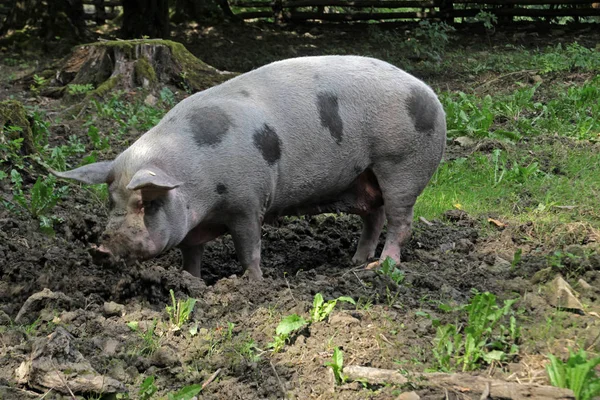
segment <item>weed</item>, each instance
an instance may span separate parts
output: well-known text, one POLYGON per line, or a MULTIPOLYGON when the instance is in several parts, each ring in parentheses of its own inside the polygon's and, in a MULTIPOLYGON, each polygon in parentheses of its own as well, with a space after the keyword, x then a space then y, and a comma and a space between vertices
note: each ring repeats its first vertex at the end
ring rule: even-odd
POLYGON ((69 84, 67 87, 67 91, 69 95, 75 96, 80 95, 84 95, 94 90, 94 86, 93 85, 88 83, 89 84, 69 84))
POLYGON ((287 340, 289 339, 289 335, 295 331, 299 330, 308 324, 308 321, 296 314, 293 314, 283 318, 279 324, 276 329, 276 336, 274 336, 274 341, 268 344, 268 347, 273 349, 273 352, 278 352, 283 349, 287 340))
MULTIPOLYGON (((160 397, 160 400, 190 400, 199 394, 202 390, 202 384, 195 384, 186 386, 176 392, 167 393, 166 397, 160 397)), ((151 400, 156 398, 155 396, 158 391, 158 388, 155 383, 155 376, 149 376, 142 382, 138 391, 138 400, 151 400)), ((127 399, 130 397, 126 394, 122 395, 117 394, 117 399, 127 399)))
POLYGON ((483 24, 487 31, 493 31, 495 28, 496 23, 497 25, 498 20, 496 15, 490 12, 482 11, 481 11, 473 18, 475 22, 479 22, 483 24))
POLYGON ((101 151, 108 149, 110 147, 109 138, 107 137, 101 137, 99 131, 97 127, 93 125, 89 125, 87 135, 91 142, 94 148, 101 151))
POLYGON ((139 328, 139 323, 136 321, 132 321, 126 324, 132 331, 137 333, 139 337, 143 340, 143 344, 140 349, 140 353, 144 355, 152 355, 160 346, 160 337, 156 334, 156 329, 158 322, 155 318, 147 328, 145 332, 141 332, 139 328))
POLYGON ((332 370, 337 384, 340 385, 346 382, 346 377, 343 373, 343 354, 341 350, 337 347, 333 351, 332 361, 325 363, 325 366, 329 366, 332 370))
POLYGON ((242 342, 234 349, 241 357, 249 362, 258 362, 261 358, 260 354, 257 354, 257 350, 259 350, 255 341, 251 338, 242 342))
POLYGON ((520 248, 518 248, 515 252, 513 256, 513 258, 511 262, 511 271, 514 271, 516 267, 521 261, 522 253, 522 249, 520 248))
POLYGON ((171 107, 175 105, 175 97, 173 93, 168 87, 164 87, 160 92, 159 96, 160 96, 161 101, 168 106, 171 107))
POLYGON ((373 305, 373 301, 371 297, 367 298, 360 296, 356 304, 356 309, 359 310, 367 311, 367 312, 371 309, 373 305))
MULTIPOLYGON (((24 160, 21 154, 21 149, 23 142, 24 138, 18 138, 10 140, 0 141, 0 165, 4 163, 9 163, 16 168, 21 169, 25 168, 23 162, 24 160)), ((4 128, 7 134, 6 137, 9 137, 11 132, 21 132, 23 128, 16 126, 8 126, 4 128)))
POLYGON ((38 96, 43 88, 48 85, 48 80, 45 78, 36 74, 32 77, 34 82, 30 85, 30 90, 34 95, 38 96))
POLYGON ((600 357, 593 358, 588 361, 586 351, 582 349, 577 353, 570 351, 570 355, 566 363, 560 360, 552 354, 548 355, 550 363, 546 368, 551 384, 557 387, 570 389, 574 392, 576 400, 591 400, 596 396, 600 395, 600 378, 595 370, 595 366, 600 365, 600 357))
POLYGON ((167 396, 167 400, 191 400, 197 396, 202 390, 202 384, 195 384, 186 386, 174 393, 169 393, 167 396))
POLYGON ((67 169, 67 158, 75 155, 80 154, 85 152, 85 145, 81 141, 76 135, 71 135, 68 140, 68 144, 55 147, 50 151, 50 155, 49 159, 46 159, 43 163, 50 167, 59 171, 63 171, 67 169))
POLYGON ((418 57, 424 56, 434 61, 440 61, 445 52, 450 40, 449 34, 455 31, 453 27, 443 22, 441 23, 432 23, 426 20, 422 20, 417 28, 413 31, 414 39, 406 42, 408 48, 418 57))
POLYGON ((405 273, 396 267, 397 263, 391 257, 387 257, 381 264, 377 271, 380 275, 385 276, 392 280, 396 285, 400 285, 404 281, 405 277, 405 273))
POLYGON ((475 294, 470 303, 457 309, 467 313, 467 322, 463 330, 453 324, 438 326, 434 343, 433 353, 441 370, 448 371, 453 370, 455 366, 461 366, 462 371, 475 370, 482 361, 489 363, 506 360, 508 356, 516 354, 518 350, 517 342, 520 337, 520 332, 511 309, 516 300, 505 300, 503 307, 497 307, 495 295, 486 292, 475 294), (510 315, 509 323, 507 327, 500 325, 501 320, 510 315))
POLYGON ((181 299, 175 300, 174 290, 170 289, 170 293, 172 302, 172 306, 166 306, 166 310, 168 314, 172 330, 179 330, 189 319, 194 308, 195 304, 197 300, 193 298, 189 298, 183 302, 181 299))
POLYGON ((155 395, 158 390, 155 384, 155 377, 153 376, 145 378, 140 387, 138 394, 140 400, 150 400, 155 395))
POLYGON ((36 333, 41 323, 41 317, 38 317, 36 320, 29 324, 22 327, 25 334, 29 336, 35 336, 36 333))
POLYGON ((54 234, 53 225, 59 218, 48 214, 55 207, 59 200, 65 196, 68 190, 67 186, 56 187, 56 178, 53 176, 49 176, 43 179, 38 177, 29 194, 28 199, 23 191, 22 185, 23 181, 21 176, 14 168, 11 172, 11 180, 13 184, 13 198, 17 204, 34 218, 39 220, 40 228, 44 233, 50 234, 54 234))
POLYGON ((356 306, 356 302, 352 298, 345 296, 340 297, 336 299, 325 302, 321 293, 317 293, 314 298, 313 303, 313 307, 310 313, 311 318, 311 322, 318 322, 322 321, 329 316, 330 313, 332 312, 338 301, 342 301, 350 303, 356 306))

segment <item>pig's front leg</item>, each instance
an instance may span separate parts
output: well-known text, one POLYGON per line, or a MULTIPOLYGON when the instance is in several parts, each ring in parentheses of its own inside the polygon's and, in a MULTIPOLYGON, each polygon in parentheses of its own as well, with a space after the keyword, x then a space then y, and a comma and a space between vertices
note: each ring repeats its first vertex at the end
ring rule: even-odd
POLYGON ((192 275, 199 278, 201 277, 201 268, 202 258, 205 246, 202 243, 201 245, 189 246, 181 246, 180 249, 182 253, 183 259, 183 269, 188 272, 192 275))
POLYGON ((240 262, 245 270, 245 274, 251 280, 262 280, 262 273, 260 268, 261 248, 261 225, 258 216, 242 216, 234 221, 229 227, 229 231, 232 237, 237 255, 240 262))

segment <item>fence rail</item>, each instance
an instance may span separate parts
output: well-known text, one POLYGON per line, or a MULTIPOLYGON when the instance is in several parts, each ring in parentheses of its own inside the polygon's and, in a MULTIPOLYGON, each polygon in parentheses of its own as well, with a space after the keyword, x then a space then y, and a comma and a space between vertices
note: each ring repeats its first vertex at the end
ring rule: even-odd
POLYGON ((315 20, 339 22, 350 21, 418 20, 427 19, 441 20, 453 23, 458 18, 474 17, 481 12, 491 13, 505 21, 509 21, 517 17, 545 18, 547 20, 553 17, 600 17, 600 2, 596 0, 494 0, 485 1, 469 0, 305 0, 273 0, 269 1, 249 0, 230 0, 230 5, 239 19, 272 18, 276 20, 299 21, 315 20))
MULTIPOLYGON (((358 21, 419 20, 428 19, 456 22, 456 18, 467 18, 475 16, 482 11, 493 14, 506 22, 518 17, 544 18, 548 20, 554 17, 572 17, 576 19, 583 17, 600 17, 600 0, 490 0, 486 1, 476 0, 263 0, 228 0, 228 4, 236 17, 245 20, 252 19, 271 18, 278 21, 299 21, 316 20, 337 22, 358 21)), ((118 16, 122 6, 122 0, 82 0, 84 6, 85 18, 89 23, 100 25, 118 16)), ((0 16, 8 13, 14 0, 0 0, 0 16)))

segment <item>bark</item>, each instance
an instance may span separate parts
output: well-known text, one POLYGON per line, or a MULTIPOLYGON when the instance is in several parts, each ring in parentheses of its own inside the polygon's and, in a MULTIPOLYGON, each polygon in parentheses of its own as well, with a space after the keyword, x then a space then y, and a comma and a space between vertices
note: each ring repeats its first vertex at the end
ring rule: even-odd
POLYGON ((131 40, 127 41, 117 41, 99 42, 77 47, 71 54, 61 61, 51 85, 43 94, 52 97, 59 97, 65 94, 67 86, 71 84, 85 85, 90 83, 96 89, 88 94, 100 97, 117 88, 128 90, 141 87, 149 91, 158 91, 167 84, 179 86, 187 90, 197 91, 202 90, 231 78, 234 74, 217 70, 193 56, 181 43, 165 40, 131 40))
POLYGON ((170 35, 169 24, 169 13, 168 0, 123 0, 123 22, 121 31, 123 36, 130 39, 146 37, 167 39, 170 35))
POLYGON ((533 384, 522 384, 466 374, 458 373, 454 374, 436 373, 412 374, 409 379, 395 370, 391 370, 357 366, 345 366, 343 372, 349 381, 365 381, 376 384, 383 384, 387 383, 401 385, 411 382, 417 386, 426 387, 440 387, 454 391, 458 390, 470 393, 483 393, 488 395, 484 398, 523 400, 533 399, 542 400, 574 400, 575 396, 571 390, 548 386, 533 384))

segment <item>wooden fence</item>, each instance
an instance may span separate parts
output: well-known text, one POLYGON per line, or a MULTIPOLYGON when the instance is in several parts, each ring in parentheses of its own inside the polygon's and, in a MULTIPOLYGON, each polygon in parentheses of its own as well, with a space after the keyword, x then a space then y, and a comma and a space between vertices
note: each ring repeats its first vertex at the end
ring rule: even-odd
POLYGON ((340 22, 351 21, 418 20, 429 19, 454 23, 460 18, 474 17, 481 12, 491 13, 505 23, 518 17, 542 18, 547 21, 554 17, 573 17, 578 20, 582 17, 600 17, 600 3, 596 0, 497 0, 493 1, 461 0, 272 0, 268 1, 252 0, 230 0, 230 5, 238 17, 243 19, 270 18, 277 20, 298 21, 315 20, 340 22))
MULTIPOLYGON (((228 0, 228 4, 236 17, 246 20, 271 18, 276 21, 301 21, 314 20, 340 22, 357 21, 415 21, 427 19, 455 23, 460 19, 474 17, 481 12, 491 13, 504 22, 509 22, 518 17, 541 18, 546 21, 559 17, 572 17, 578 21, 583 17, 591 17, 600 22, 600 0, 490 0, 486 1, 468 0, 228 0)), ((86 20, 90 23, 100 25, 117 16, 121 8, 121 0, 83 0, 86 20)), ((0 0, 0 15, 8 12, 8 8, 13 0, 0 0)))

